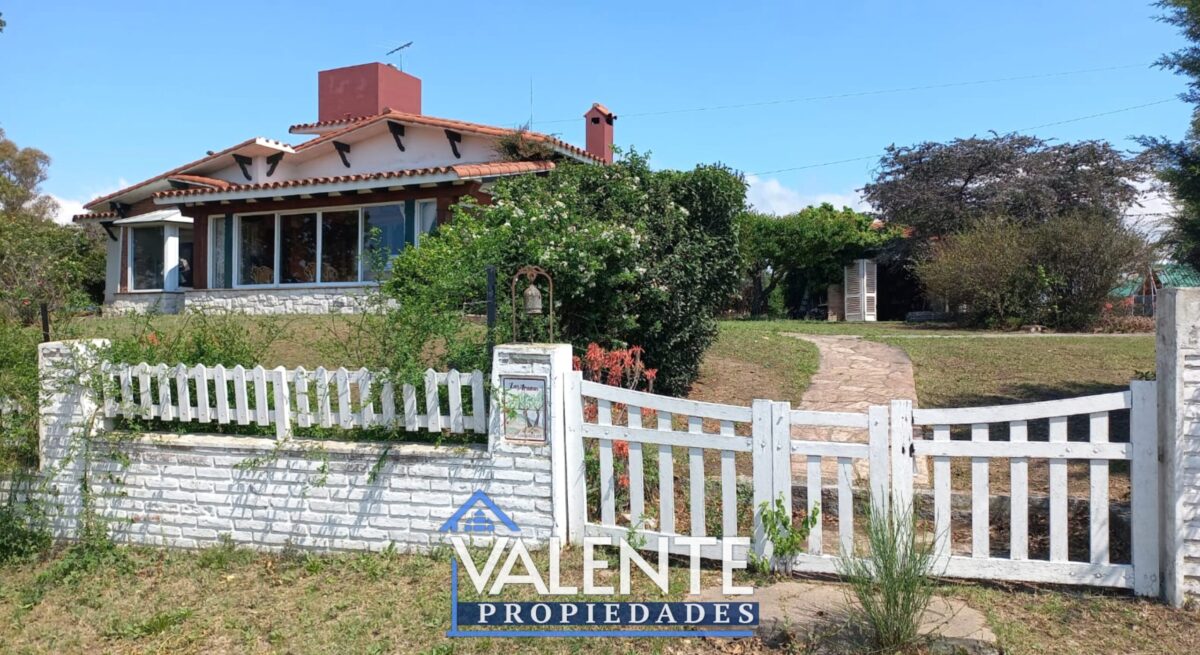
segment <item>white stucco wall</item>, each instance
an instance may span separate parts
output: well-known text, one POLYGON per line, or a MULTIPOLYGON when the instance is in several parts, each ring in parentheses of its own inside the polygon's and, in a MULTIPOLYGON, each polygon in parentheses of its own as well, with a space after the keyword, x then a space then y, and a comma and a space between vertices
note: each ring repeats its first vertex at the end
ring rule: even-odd
POLYGON ((403 139, 405 150, 400 152, 385 122, 338 140, 352 145, 348 156, 351 166, 345 167, 331 140, 317 145, 312 150, 285 155, 270 178, 265 175, 269 167, 263 155, 253 157, 249 169, 252 179, 248 180, 230 157, 227 164, 207 175, 236 184, 250 184, 316 177, 339 176, 414 168, 422 168, 497 161, 500 156, 494 151, 495 139, 463 132, 458 147, 461 157, 455 158, 442 128, 406 125, 406 133, 403 139))
MULTIPOLYGON (((119 291, 120 280, 121 248, 121 242, 110 238, 106 236, 106 249, 105 288, 104 303, 111 304, 119 291)), ((121 228, 113 226, 112 230, 115 234, 119 234, 121 228)))

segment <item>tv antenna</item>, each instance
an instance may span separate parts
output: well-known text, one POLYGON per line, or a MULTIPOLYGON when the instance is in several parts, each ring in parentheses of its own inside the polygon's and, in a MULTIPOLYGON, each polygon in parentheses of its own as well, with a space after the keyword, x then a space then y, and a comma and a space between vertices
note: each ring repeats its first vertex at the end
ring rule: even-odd
POLYGON ((406 43, 387 52, 385 56, 386 57, 390 56, 396 53, 400 53, 399 65, 399 69, 403 72, 403 54, 401 51, 413 45, 413 40, 406 43))

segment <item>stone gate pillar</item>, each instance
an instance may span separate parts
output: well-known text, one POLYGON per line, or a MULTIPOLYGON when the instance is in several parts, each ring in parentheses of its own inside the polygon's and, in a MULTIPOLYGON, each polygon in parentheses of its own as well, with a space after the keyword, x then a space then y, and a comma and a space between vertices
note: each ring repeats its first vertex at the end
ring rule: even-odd
POLYGON ((1164 288, 1158 302, 1156 347, 1160 473, 1160 505, 1162 509, 1160 540, 1163 598, 1174 606, 1182 606, 1186 595, 1200 595, 1200 567, 1184 556, 1200 552, 1200 288, 1164 288))
POLYGON ((572 366, 572 346, 565 344, 507 344, 495 346, 491 376, 492 389, 489 434, 489 448, 493 455, 534 456, 550 463, 547 470, 535 472, 536 476, 547 476, 551 491, 553 526, 552 535, 565 542, 568 518, 567 483, 567 389, 572 366))

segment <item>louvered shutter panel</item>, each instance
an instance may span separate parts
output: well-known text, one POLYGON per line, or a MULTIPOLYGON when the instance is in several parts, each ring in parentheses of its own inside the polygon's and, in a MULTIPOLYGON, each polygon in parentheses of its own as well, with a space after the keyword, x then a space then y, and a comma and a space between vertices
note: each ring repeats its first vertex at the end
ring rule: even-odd
POLYGON ((863 275, 863 303, 864 309, 863 316, 863 320, 868 321, 877 321, 877 263, 873 260, 860 260, 859 262, 863 275))
POLYGON ((858 271, 857 261, 853 264, 845 267, 844 272, 844 284, 845 294, 844 298, 845 308, 845 320, 850 321, 858 321, 863 320, 862 313, 862 286, 858 271))

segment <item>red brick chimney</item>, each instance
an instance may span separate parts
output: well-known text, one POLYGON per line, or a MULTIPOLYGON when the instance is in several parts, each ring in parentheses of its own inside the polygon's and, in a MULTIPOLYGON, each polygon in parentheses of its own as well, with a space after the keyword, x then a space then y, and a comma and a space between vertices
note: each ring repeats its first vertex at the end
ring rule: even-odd
POLYGON ((590 110, 585 115, 586 147, 587 152, 601 159, 607 163, 611 163, 613 159, 612 147, 613 143, 613 124, 617 116, 604 106, 598 103, 594 103, 590 110))
POLYGON ((319 102, 318 122, 378 114, 387 108, 403 112, 421 114, 421 80, 398 70, 394 66, 381 63, 370 63, 322 71, 318 72, 319 102))

